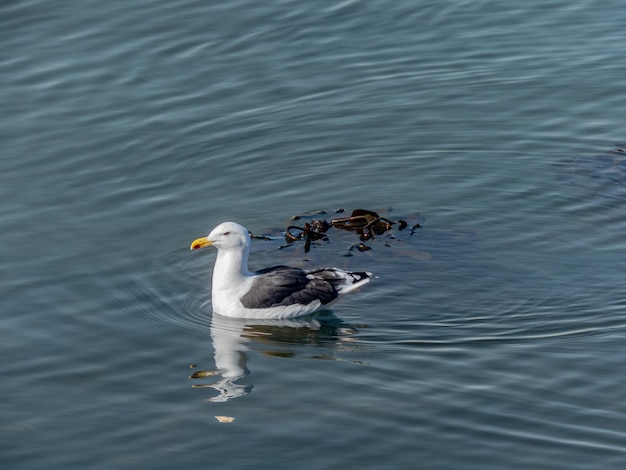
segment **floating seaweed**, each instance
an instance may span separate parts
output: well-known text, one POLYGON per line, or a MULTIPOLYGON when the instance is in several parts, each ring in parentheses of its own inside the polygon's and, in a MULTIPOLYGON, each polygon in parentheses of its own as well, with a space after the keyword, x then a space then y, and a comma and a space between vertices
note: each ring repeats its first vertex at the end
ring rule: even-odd
POLYGON ((318 220, 314 220, 310 223, 306 223, 304 227, 300 227, 292 225, 288 226, 284 236, 288 244, 300 240, 305 240, 305 253, 309 253, 311 242, 318 240, 329 240, 325 233, 331 226, 324 220, 320 221, 318 220), (295 230, 298 234, 291 233, 295 230))
POLYGON ((302 214, 294 215, 291 220, 298 220, 302 218, 303 217, 307 217, 326 214, 328 213, 324 210, 318 210, 314 211, 310 211, 302 214))
MULTIPOLYGON (((305 253, 309 253, 312 243, 321 240, 329 242, 328 231, 332 228, 356 233, 361 243, 355 243, 348 249, 348 253, 355 249, 362 252, 373 249, 363 243, 374 239, 378 236, 387 235, 393 238, 392 229, 395 225, 399 231, 405 230, 409 225, 407 221, 401 219, 396 221, 380 215, 375 211, 360 209, 354 209, 349 217, 333 218, 328 222, 324 219, 313 219, 302 226, 296 225, 289 225, 285 232, 286 245, 280 246, 282 248, 299 241, 305 241, 305 253)), ((304 217, 310 217, 327 214, 325 210, 317 210, 298 215, 292 217, 292 221, 300 220, 304 217)), ((414 235, 420 224, 417 223, 410 225, 410 235, 414 235)), ((345 209, 339 208, 334 213, 343 213, 345 209)))
POLYGON ((361 242, 362 243, 356 243, 350 246, 346 252, 343 256, 349 257, 353 255, 352 254, 353 250, 358 250, 359 252, 363 252, 368 251, 372 249, 371 247, 361 242))

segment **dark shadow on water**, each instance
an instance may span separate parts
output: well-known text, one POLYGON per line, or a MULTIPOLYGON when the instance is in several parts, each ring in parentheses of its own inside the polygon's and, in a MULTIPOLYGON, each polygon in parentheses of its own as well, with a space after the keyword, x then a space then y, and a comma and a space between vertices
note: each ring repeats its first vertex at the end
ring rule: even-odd
POLYGON ((216 380, 210 383, 196 383, 191 386, 197 388, 210 388, 217 392, 216 396, 206 399, 211 402, 225 402, 251 393, 254 386, 250 384, 242 384, 238 382, 249 376, 248 361, 248 351, 253 350, 261 350, 266 356, 281 357, 293 357, 298 355, 303 346, 309 345, 320 346, 323 350, 328 347, 328 354, 319 354, 310 357, 318 359, 328 359, 332 357, 332 351, 337 343, 353 340, 351 336, 357 332, 356 327, 346 323, 327 310, 318 312, 312 315, 299 318, 279 320, 249 319, 238 319, 225 317, 214 313, 211 322, 211 335, 214 352, 215 370, 195 372, 189 377, 194 380, 211 378, 216 380))
POLYGON ((604 153, 580 156, 566 159, 556 162, 553 166, 561 178, 577 187, 581 195, 587 198, 594 198, 600 196, 617 197, 621 200, 624 196, 626 184, 626 142, 615 144, 612 149, 608 149, 604 153))

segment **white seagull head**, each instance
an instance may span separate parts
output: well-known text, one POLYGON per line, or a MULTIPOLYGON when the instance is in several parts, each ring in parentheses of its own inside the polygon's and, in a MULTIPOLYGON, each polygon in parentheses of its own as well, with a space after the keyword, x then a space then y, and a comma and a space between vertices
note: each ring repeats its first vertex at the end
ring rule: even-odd
POLYGON ((219 249, 228 251, 233 250, 241 250, 250 245, 250 234, 246 228, 234 222, 224 222, 215 227, 206 237, 202 237, 195 240, 191 243, 190 249, 194 250, 202 248, 206 246, 213 246, 219 249))

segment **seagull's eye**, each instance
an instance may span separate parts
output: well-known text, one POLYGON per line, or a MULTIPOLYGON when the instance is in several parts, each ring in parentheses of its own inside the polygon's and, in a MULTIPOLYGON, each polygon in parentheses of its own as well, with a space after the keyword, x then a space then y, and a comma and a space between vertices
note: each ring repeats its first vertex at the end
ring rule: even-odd
POLYGON ((232 233, 228 231, 223 234, 226 236, 230 236, 231 234, 232 233))

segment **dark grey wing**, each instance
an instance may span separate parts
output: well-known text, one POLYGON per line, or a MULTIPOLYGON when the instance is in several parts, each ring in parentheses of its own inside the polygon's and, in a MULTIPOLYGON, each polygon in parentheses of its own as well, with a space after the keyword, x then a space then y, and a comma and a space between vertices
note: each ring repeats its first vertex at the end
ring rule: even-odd
POLYGON ((256 272, 251 288, 240 300, 243 306, 247 308, 266 308, 278 306, 287 306, 295 304, 307 305, 314 301, 318 300, 323 304, 329 303, 338 296, 338 292, 333 285, 325 280, 308 275, 306 271, 300 269, 283 266, 277 266, 256 272))

